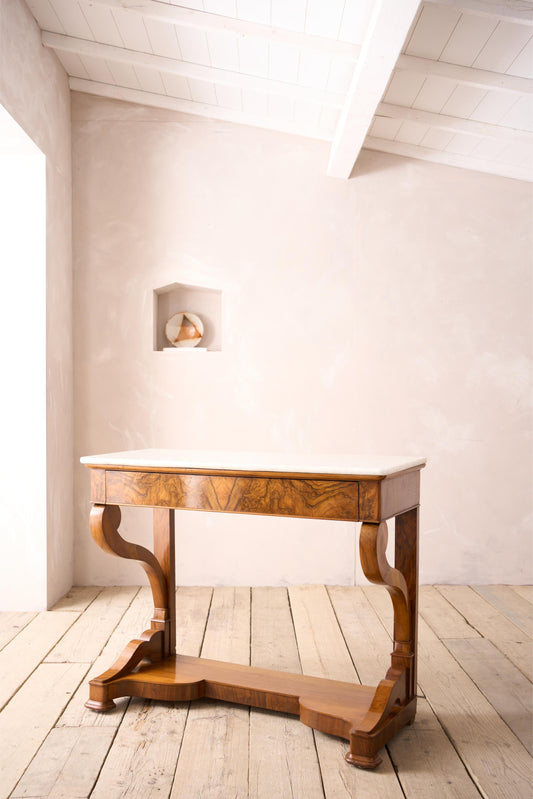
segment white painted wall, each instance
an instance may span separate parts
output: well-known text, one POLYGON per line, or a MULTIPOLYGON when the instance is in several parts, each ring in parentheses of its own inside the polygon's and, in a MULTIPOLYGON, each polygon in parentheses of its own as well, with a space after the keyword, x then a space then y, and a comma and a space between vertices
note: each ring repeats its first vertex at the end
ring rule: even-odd
POLYGON ((5 559, 6 579, 0 578, 0 608, 48 608, 72 585, 73 516, 72 511, 72 294, 70 94, 66 74, 54 54, 42 47, 39 28, 23 0, 0 0, 0 103, 46 157, 46 219, 36 223, 34 202, 43 197, 26 192, 24 198, 13 188, 13 205, 8 201, 6 210, 19 220, 20 200, 26 209, 22 226, 10 217, 20 235, 18 243, 11 238, 15 232, 8 227, 6 234, 18 250, 10 261, 2 259, 2 302, 8 317, 2 320, 7 336, 2 336, 3 360, 3 393, 10 410, 3 417, 2 437, 16 434, 19 449, 8 457, 3 443, 4 478, 8 480, 0 530, 3 544, 7 538, 16 549, 21 543, 13 538, 36 522, 30 574, 12 560, 5 559), (45 222, 46 261, 44 269, 40 247, 45 222), (14 601, 9 592, 16 589, 19 600, 14 601), (38 571, 38 587, 31 584, 38 571))
MULTIPOLYGON (((267 450, 306 453, 354 452, 428 455, 429 463, 422 475, 421 574, 422 582, 528 582, 531 578, 531 469, 529 389, 531 354, 531 186, 520 182, 378 153, 362 153, 355 180, 341 181, 325 177, 328 149, 325 143, 76 94, 73 98, 76 455, 145 447, 267 450), (221 353, 153 353, 152 290, 175 282, 212 286, 223 291, 223 344, 221 353)), ((180 512, 177 519, 179 583, 274 584, 296 582, 352 583, 354 576, 354 528, 349 524, 180 512)), ((101 554, 88 535, 89 490, 87 469, 76 466, 76 583, 140 582, 138 566, 101 554)), ((123 533, 136 541, 150 541, 150 512, 125 511, 123 533)))
POLYGON ((3 552, 0 561, 0 602, 3 610, 22 610, 46 607, 47 592, 46 433, 46 160, 44 155, 4 109, 0 107, 0 261, 3 265, 0 298, 0 344, 3 380, 3 388, 0 394, 0 413, 4 421, 2 435, 2 458, 0 464, 0 524, 3 552))

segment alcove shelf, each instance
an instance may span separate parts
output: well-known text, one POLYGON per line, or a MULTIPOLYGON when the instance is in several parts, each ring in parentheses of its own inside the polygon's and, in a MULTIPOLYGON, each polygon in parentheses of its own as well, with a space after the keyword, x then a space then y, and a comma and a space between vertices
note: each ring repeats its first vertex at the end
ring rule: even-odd
POLYGON ((173 283, 154 289, 153 295, 154 306, 153 319, 153 350, 166 352, 221 351, 222 347, 222 291, 217 289, 180 283, 173 283), (198 315, 202 319, 204 326, 204 335, 199 345, 194 348, 180 348, 172 347, 165 334, 165 326, 168 319, 173 315, 184 311, 188 311, 198 315))

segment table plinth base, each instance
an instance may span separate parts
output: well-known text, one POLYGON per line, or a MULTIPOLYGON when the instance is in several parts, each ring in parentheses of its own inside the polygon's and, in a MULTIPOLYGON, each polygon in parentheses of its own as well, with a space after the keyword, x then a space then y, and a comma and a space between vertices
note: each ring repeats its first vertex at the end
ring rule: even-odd
POLYGON ((414 718, 416 706, 416 698, 404 705, 393 704, 393 681, 385 680, 376 688, 331 680, 199 658, 178 655, 168 657, 155 663, 143 661, 134 671, 116 677, 111 670, 90 682, 90 698, 85 706, 96 711, 105 711, 114 708, 113 699, 124 696, 170 701, 186 701, 208 698, 298 715, 303 723, 315 729, 344 738, 350 742, 350 749, 346 756, 347 762, 362 768, 375 768, 382 762, 377 753, 398 730, 414 718), (385 683, 390 684, 388 701, 375 703, 380 690, 383 696, 385 683))

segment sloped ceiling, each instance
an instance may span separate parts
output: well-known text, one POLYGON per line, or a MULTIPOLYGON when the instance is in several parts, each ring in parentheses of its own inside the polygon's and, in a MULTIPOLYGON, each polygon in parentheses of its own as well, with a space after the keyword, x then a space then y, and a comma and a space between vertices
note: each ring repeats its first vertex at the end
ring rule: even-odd
POLYGON ((533 180, 533 2, 522 0, 444 0, 420 3, 416 0, 195 0, 179 4, 147 0, 27 0, 42 31, 43 46, 54 49, 66 70, 74 90, 332 141, 328 175, 349 178, 362 147, 525 180, 533 180))

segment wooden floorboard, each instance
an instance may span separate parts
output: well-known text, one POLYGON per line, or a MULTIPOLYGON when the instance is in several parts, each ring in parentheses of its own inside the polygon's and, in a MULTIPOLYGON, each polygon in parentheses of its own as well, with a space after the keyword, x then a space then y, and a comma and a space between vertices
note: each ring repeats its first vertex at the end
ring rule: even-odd
POLYGON ((88 664, 44 663, 39 665, 0 713, 0 740, 3 744, 0 748, 0 797, 8 796, 54 726, 55 722, 74 691, 86 675, 88 664))
MULTIPOLYGON (((289 592, 294 624, 303 673, 314 676, 345 681, 361 682, 340 627, 327 590, 324 586, 290 587, 289 592)), ((383 751, 383 762, 378 771, 373 772, 357 769, 347 764, 343 758, 348 748, 347 742, 320 732, 314 733, 326 799, 349 799, 356 796, 364 796, 370 799, 402 799, 403 795, 387 751, 383 751)))
MULTIPOLYGON (((271 713, 257 709, 250 710, 249 799, 270 799, 274 796, 286 797, 299 796, 311 799, 324 799, 319 763, 312 730, 299 722, 298 718, 284 714, 271 713)), ((271 669, 296 673, 301 673, 300 660, 287 592, 285 588, 253 588, 252 593, 251 636, 251 665, 271 669)))
POLYGON ((533 754, 533 700, 531 684, 523 674, 488 640, 480 638, 471 640, 459 639, 448 639, 444 643, 456 660, 477 686, 530 753, 533 754))
POLYGON ((63 636, 78 617, 77 613, 60 611, 56 612, 50 611, 40 613, 4 647, 0 653, 0 709, 8 703, 11 697, 24 683, 31 674, 48 654, 58 640, 63 636))
MULTIPOLYGON (((431 799, 531 799, 532 766, 532 586, 423 586, 420 598, 419 708, 415 724, 399 733, 382 752, 383 763, 374 773, 356 769, 343 761, 348 742, 308 729, 293 716, 211 701, 176 704, 136 699, 117 700, 116 710, 99 715, 84 708, 88 679, 110 667, 128 641, 148 628, 152 610, 149 588, 74 588, 47 613, 0 613, 0 799, 156 799, 431 799)), ((391 658, 392 607, 388 593, 378 586, 352 587, 301 586, 288 588, 180 588, 177 592, 177 648, 181 653, 328 678, 375 684, 383 677, 391 658)))
POLYGON ((0 612, 0 651, 28 624, 34 619, 37 614, 36 612, 0 612))
POLYGON ((457 610, 464 616, 465 620, 485 638, 490 641, 530 680, 533 673, 533 641, 529 634, 515 624, 498 608, 494 606, 493 602, 480 595, 476 588, 465 586, 439 586, 439 591, 450 603, 457 610))
POLYGON ((533 604, 533 585, 528 585, 520 586, 514 585, 510 586, 517 594, 528 601, 533 604))
MULTIPOLYGON (((175 799, 187 796, 191 799, 211 799, 226 795, 235 799, 244 799, 248 794, 249 711, 246 707, 227 704, 222 708, 221 703, 209 700, 191 703, 187 718, 173 785, 170 796, 175 799)), ((248 665, 250 657, 250 588, 214 588, 201 654, 208 659, 225 660, 248 665)))
POLYGON ((529 636, 533 637, 533 605, 526 599, 518 595, 510 586, 501 585, 475 586, 475 591, 501 612, 529 636))
MULTIPOLYGON (((171 791, 189 708, 188 703, 175 704, 136 699, 131 700, 125 712, 92 794, 92 799, 116 799, 127 796, 142 799, 150 799, 163 796, 168 797, 171 791)), ((184 588, 177 591, 176 610, 180 623, 178 642, 180 652, 195 656, 199 655, 213 590, 209 588, 194 589, 184 588)))

